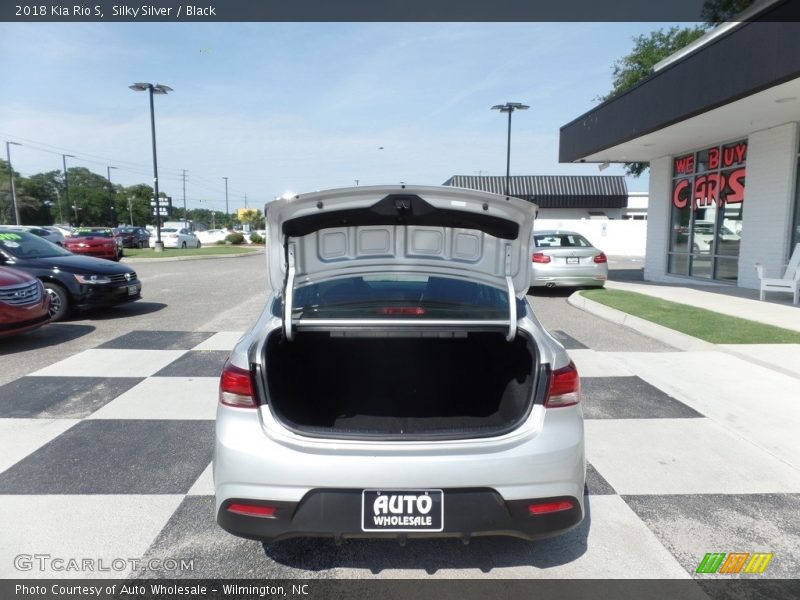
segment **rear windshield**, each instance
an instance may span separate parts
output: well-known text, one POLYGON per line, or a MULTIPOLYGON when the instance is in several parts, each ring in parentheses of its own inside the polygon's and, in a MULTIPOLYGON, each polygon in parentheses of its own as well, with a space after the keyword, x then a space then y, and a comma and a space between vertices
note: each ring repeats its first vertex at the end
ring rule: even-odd
POLYGON ((79 229, 77 229, 72 233, 73 237, 103 237, 108 238, 113 237, 113 233, 110 229, 108 230, 79 229))
POLYGON ((591 244, 582 236, 578 234, 559 233, 557 234, 538 234, 534 235, 535 245, 538 248, 557 247, 591 247, 591 244))
POLYGON ((430 275, 418 274, 388 273, 347 277, 303 285, 295 289, 293 301, 293 317, 298 318, 352 318, 477 319, 485 320, 507 319, 509 312, 507 291, 476 282, 430 275))
POLYGON ((0 249, 17 258, 44 258, 62 256, 70 256, 72 253, 38 236, 25 232, 0 232, 0 249))

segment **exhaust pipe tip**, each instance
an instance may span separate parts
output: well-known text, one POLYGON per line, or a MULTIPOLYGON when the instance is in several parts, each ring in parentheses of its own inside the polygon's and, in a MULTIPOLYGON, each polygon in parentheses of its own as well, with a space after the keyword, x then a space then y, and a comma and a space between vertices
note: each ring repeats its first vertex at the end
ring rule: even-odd
POLYGON ((556 284, 553 282, 547 282, 546 285, 547 288, 554 288, 556 284))

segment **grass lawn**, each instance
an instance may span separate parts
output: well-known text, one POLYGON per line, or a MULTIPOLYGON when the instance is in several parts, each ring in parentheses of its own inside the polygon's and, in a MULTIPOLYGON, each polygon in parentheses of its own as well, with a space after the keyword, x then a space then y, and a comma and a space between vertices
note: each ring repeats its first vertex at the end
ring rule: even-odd
POLYGON ((711 311, 632 292, 606 289, 597 289, 580 292, 584 297, 602 304, 669 328, 715 344, 737 344, 800 343, 800 332, 793 331, 744 319, 719 314, 711 311))
POLYGON ((173 258, 183 256, 196 256, 219 255, 242 254, 263 250, 264 247, 259 245, 254 246, 242 245, 241 246, 231 245, 208 246, 197 249, 190 248, 184 249, 179 249, 165 248, 163 252, 157 253, 152 249, 148 248, 142 249, 124 249, 124 257, 139 258, 151 258, 155 259, 164 258, 173 258))

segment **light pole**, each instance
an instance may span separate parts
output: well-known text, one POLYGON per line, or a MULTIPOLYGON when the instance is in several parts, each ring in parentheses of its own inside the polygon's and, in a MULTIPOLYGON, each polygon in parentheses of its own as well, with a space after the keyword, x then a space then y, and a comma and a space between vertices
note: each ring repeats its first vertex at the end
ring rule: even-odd
POLYGON ((226 212, 225 210, 226 216, 226 221, 230 220, 229 219, 229 214, 228 193, 228 177, 223 177, 223 178, 225 182, 225 198, 226 212))
POLYGON ((153 156, 154 182, 154 196, 156 212, 156 227, 157 237, 154 246, 155 252, 163 252, 163 243, 160 236, 161 230, 161 224, 160 203, 158 185, 156 140, 153 94, 165 95, 169 92, 174 91, 169 87, 164 85, 138 82, 128 87, 135 91, 149 91, 149 99, 151 122, 152 152, 153 156))
POLYGON ((16 195, 14 177, 14 173, 11 161, 10 152, 10 145, 23 145, 19 143, 11 141, 6 141, 7 161, 9 170, 10 188, 15 220, 15 225, 20 225, 20 218, 16 195))
POLYGON ((527 110, 530 106, 519 103, 513 102, 507 102, 503 105, 495 105, 490 108, 493 110, 498 110, 502 113, 504 112, 508 113, 507 155, 507 164, 505 186, 505 195, 509 195, 510 167, 511 128, 511 119, 512 113, 516 110, 527 110))
MULTIPOLYGON (((66 165, 66 157, 74 158, 74 155, 62 154, 62 161, 64 177, 65 196, 68 207, 70 202, 69 196, 68 177, 66 165)), ((61 215, 60 199, 59 202, 59 211, 61 215)), ((76 211, 76 218, 77 220, 77 209, 76 211)), ((78 225, 76 220, 76 226, 78 225)))
POLYGON ((107 178, 110 190, 109 209, 109 214, 112 220, 111 222, 111 226, 114 227, 114 221, 113 217, 115 209, 113 205, 114 193, 112 183, 111 184, 110 171, 112 169, 119 169, 114 166, 107 166, 107 178))

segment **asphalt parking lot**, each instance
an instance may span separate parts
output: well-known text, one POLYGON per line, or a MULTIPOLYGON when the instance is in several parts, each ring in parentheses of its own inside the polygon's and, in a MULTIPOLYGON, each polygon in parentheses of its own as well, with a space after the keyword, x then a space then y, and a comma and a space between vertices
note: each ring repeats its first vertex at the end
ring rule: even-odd
MULTIPOLYGON (((85 313, 18 338, 0 341, 0 438, 0 577, 210 577, 395 578, 660 578, 721 577, 694 573, 707 552, 774 553, 766 573, 771 577, 796 578, 800 556, 800 460, 792 450, 795 433, 782 422, 781 411, 796 410, 797 380, 718 352, 681 352, 567 305, 568 292, 555 289, 535 293, 532 301, 541 321, 567 347, 582 376, 588 459, 587 514, 582 526, 560 537, 533 543, 504 538, 477 539, 466 546, 455 540, 411 540, 405 548, 391 541, 350 541, 338 547, 328 540, 307 539, 267 545, 230 536, 215 525, 210 467, 218 373, 231 346, 261 309, 265 285, 264 255, 228 259, 134 264, 145 289, 142 302, 85 313), (191 560, 191 568, 63 572, 50 568, 21 569, 17 556, 35 554, 111 561, 116 558, 191 560)), ((637 263, 612 263, 622 277, 636 276, 637 263)))

